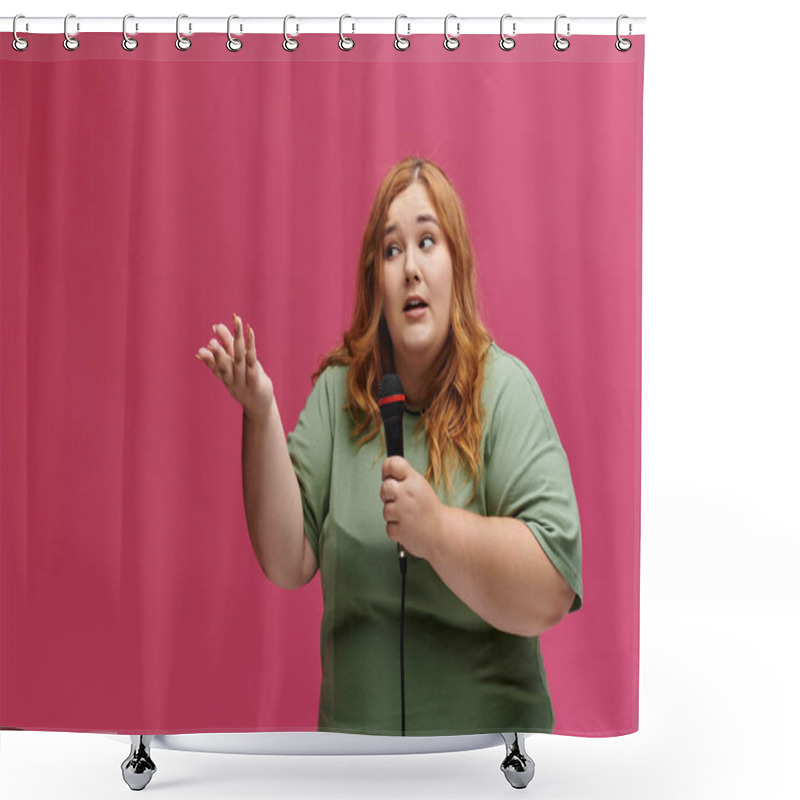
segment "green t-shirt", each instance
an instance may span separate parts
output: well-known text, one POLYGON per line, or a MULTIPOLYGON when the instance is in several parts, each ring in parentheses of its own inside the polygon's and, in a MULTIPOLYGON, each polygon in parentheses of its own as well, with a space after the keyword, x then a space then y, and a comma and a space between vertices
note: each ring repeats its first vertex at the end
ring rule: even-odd
MULTIPOLYGON (((326 367, 315 384, 286 443, 301 491, 305 532, 319 563, 324 607, 321 628, 322 679, 318 721, 319 731, 396 735, 401 734, 400 647, 401 578, 396 544, 388 537, 380 498, 383 432, 358 449, 350 435, 353 423, 345 407, 347 366, 326 367)), ((478 616, 448 588, 426 560, 407 555, 404 643, 406 735, 451 735, 496 732, 552 732, 554 716, 538 637, 524 637, 500 631, 478 616)), ((488 353, 481 398, 487 414, 481 444, 484 463, 474 498, 467 504, 473 485, 470 471, 460 464, 449 497, 442 479, 437 495, 446 504, 486 516, 512 516, 524 522, 576 594, 571 612, 582 606, 580 521, 567 459, 539 387, 526 365, 492 343, 488 353)), ((404 458, 423 476, 430 458, 420 414, 407 410, 403 418, 404 458)))

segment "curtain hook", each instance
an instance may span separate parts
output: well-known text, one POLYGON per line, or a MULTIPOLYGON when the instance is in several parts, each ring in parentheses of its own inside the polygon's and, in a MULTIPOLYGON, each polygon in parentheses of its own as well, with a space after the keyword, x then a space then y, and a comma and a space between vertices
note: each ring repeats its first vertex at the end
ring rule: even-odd
MULTIPOLYGON (((76 18, 75 14, 70 13, 65 16, 64 25, 64 35, 65 37, 63 45, 65 49, 73 51, 78 48, 79 44, 78 39, 69 35, 67 31, 69 18, 76 18)), ((78 22, 77 24, 77 31, 80 30, 78 22)))
MULTIPOLYGON (((554 45, 555 49, 562 52, 568 49, 570 45, 569 40, 559 35, 558 30, 558 21, 562 18, 567 18, 567 15, 563 14, 558 14, 555 19, 554 30, 555 38, 554 45)), ((568 21, 567 26, 567 36, 570 32, 570 24, 568 21)))
MULTIPOLYGON (((345 14, 340 17, 339 24, 339 30, 340 40, 338 44, 341 50, 346 51, 353 49, 355 43, 353 39, 344 36, 342 31, 343 21, 346 17, 352 19, 351 15, 345 14)), ((353 33, 355 30, 355 23, 353 23, 353 33)))
POLYGON ((19 37, 16 31, 16 26, 18 18, 25 18, 25 16, 21 14, 17 14, 13 19, 12 27, 13 39, 12 45, 15 50, 19 51, 23 51, 27 48, 29 43, 26 39, 19 37))
MULTIPOLYGON (((500 20, 500 41, 499 46, 506 51, 513 49, 516 44, 515 40, 511 37, 505 35, 503 30, 505 19, 513 17, 513 14, 504 14, 500 20)), ((516 33, 516 23, 512 22, 512 35, 516 33)))
MULTIPOLYGON (((397 50, 403 51, 408 49, 411 43, 410 39, 400 36, 398 32, 398 23, 401 18, 408 18, 403 13, 395 18, 395 40, 394 45, 397 50)), ((408 25, 408 32, 410 35, 410 22, 408 25)))
MULTIPOLYGON (((616 25, 616 31, 617 41, 614 46, 621 52, 625 52, 631 49, 632 45, 631 40, 620 37, 620 22, 622 18, 628 19, 628 15, 621 15, 617 18, 616 25)), ((632 28, 629 23, 629 35, 631 32, 632 28)))
MULTIPOLYGON (((176 20, 176 32, 177 36, 176 43, 176 47, 180 50, 184 51, 190 48, 192 43, 190 39, 182 35, 180 31, 180 20, 189 16, 185 14, 179 14, 176 20)), ((191 33, 191 22, 189 25, 189 30, 191 33)))
MULTIPOLYGON (((121 46, 126 50, 129 51, 135 50, 138 46, 138 41, 133 37, 128 36, 126 32, 126 23, 129 18, 134 18, 134 14, 127 14, 123 17, 122 28, 123 38, 121 46)), ((136 27, 138 31, 138 23, 136 27)))
POLYGON ((227 49, 232 52, 237 52, 243 48, 243 41, 239 38, 236 37, 231 34, 231 22, 234 18, 238 19, 239 15, 229 15, 227 23, 227 34, 228 40, 226 44, 227 49))
POLYGON ((457 22, 457 32, 455 37, 449 35, 448 30, 448 23, 449 19, 454 17, 457 18, 457 14, 449 14, 445 17, 444 24, 444 34, 445 38, 443 44, 445 48, 450 51, 457 50, 461 43, 457 37, 460 32, 460 22, 457 22))
POLYGON ((296 19, 295 15, 287 15, 284 19, 283 31, 284 37, 283 48, 287 51, 292 52, 298 49, 299 45, 299 42, 297 38, 289 36, 287 32, 287 21, 290 19, 296 19))

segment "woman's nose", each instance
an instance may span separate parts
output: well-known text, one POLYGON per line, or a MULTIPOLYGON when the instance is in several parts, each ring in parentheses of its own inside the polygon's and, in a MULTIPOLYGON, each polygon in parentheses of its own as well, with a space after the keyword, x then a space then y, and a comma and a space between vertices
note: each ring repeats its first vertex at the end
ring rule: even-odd
POLYGON ((405 277, 407 282, 413 279, 419 279, 419 270, 414 257, 410 251, 405 258, 405 277))

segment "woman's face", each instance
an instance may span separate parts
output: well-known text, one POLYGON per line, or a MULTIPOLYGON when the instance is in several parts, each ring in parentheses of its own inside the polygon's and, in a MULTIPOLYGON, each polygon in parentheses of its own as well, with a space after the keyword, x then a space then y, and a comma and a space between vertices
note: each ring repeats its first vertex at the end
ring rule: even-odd
POLYGON ((444 345, 449 331, 453 274, 451 256, 443 231, 423 185, 416 182, 395 198, 389 208, 383 244, 383 307, 394 350, 395 367, 399 372, 424 370, 432 364, 444 345), (424 308, 407 310, 408 299, 415 295, 419 296, 425 304, 424 308))

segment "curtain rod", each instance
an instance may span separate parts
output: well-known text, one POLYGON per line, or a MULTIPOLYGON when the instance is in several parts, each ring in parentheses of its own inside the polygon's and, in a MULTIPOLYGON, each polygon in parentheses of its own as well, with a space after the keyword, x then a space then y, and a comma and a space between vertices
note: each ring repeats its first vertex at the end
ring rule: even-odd
MULTIPOLYGON (((348 34, 369 33, 395 33, 395 25, 401 35, 444 33, 445 17, 410 17, 402 14, 397 17, 305 17, 289 15, 285 17, 230 17, 231 29, 237 33, 288 33, 294 36, 305 33, 340 33, 348 34)), ((556 17, 517 17, 507 14, 494 17, 461 17, 449 14, 447 29, 450 36, 493 33, 500 33, 501 16, 505 16, 503 30, 506 36, 539 33, 554 33, 556 17)), ((64 17, 31 17, 17 15, 16 33, 64 33, 66 23, 70 35, 99 32, 122 32, 123 17, 83 17, 75 15, 64 17)), ((618 17, 594 18, 559 15, 558 32, 561 37, 578 34, 613 35, 617 32, 618 17)), ((129 14, 125 28, 129 36, 139 33, 176 32, 178 17, 137 17, 129 14)), ((201 32, 227 32, 229 17, 198 17, 181 14, 180 29, 183 35, 201 32)), ((646 18, 622 16, 620 30, 621 35, 643 34, 646 18)), ((11 32, 15 17, 0 17, 0 31, 11 32)))

